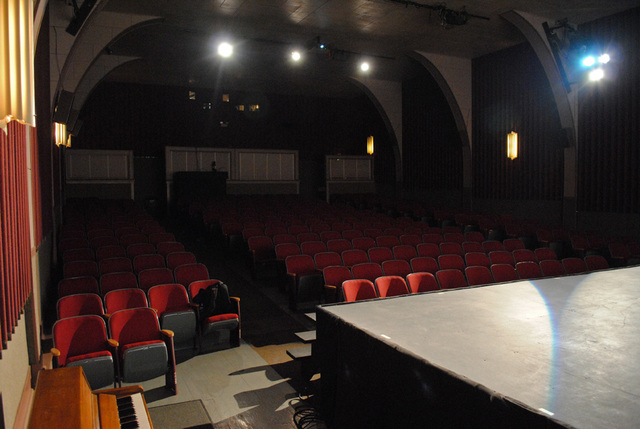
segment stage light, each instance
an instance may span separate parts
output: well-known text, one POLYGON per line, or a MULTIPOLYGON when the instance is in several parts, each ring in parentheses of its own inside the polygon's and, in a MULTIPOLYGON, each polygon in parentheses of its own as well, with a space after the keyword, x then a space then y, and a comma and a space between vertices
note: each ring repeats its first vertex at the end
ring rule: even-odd
POLYGON ((610 56, 609 55, 605 53, 605 54, 600 55, 598 58, 599 63, 603 64, 607 64, 610 60, 610 56))
POLYGON ((299 61, 301 59, 301 55, 299 51, 292 51, 291 54, 291 59, 295 62, 299 61))
POLYGON ((373 136, 369 136, 367 139, 366 147, 367 151, 367 154, 372 155, 374 154, 374 138, 373 136))
POLYGON ((516 132, 512 131, 507 135, 507 157, 512 160, 518 157, 518 135, 516 132))
POLYGON ((217 53, 221 56, 221 57, 226 58, 230 57, 233 53, 233 46, 227 42, 223 42, 218 45, 217 53))
POLYGON ((588 67, 589 67, 593 66, 596 62, 596 60, 594 56, 593 56, 590 55, 584 58, 583 58, 581 62, 583 66, 588 67))
POLYGON ((361 71, 366 72, 370 70, 370 65, 369 63, 365 61, 360 64, 360 67, 361 71))
POLYGON ((589 81, 594 82, 601 80, 604 78, 604 70, 600 68, 598 68, 589 72, 588 77, 589 81))

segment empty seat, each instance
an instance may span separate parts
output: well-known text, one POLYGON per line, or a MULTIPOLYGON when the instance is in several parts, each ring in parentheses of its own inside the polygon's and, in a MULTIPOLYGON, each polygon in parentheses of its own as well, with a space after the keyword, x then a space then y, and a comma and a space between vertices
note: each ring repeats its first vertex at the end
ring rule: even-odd
POLYGON ((302 243, 312 241, 316 242, 321 241, 320 238, 319 234, 312 232, 304 232, 296 235, 296 239, 297 243, 301 245, 302 243))
POLYGON ((342 265, 342 258, 338 253, 334 252, 319 252, 314 255, 314 262, 317 270, 323 271, 325 267, 332 266, 342 265))
POLYGON ((608 262, 603 256, 599 255, 587 255, 584 259, 586 266, 589 271, 593 271, 602 270, 610 268, 608 262))
POLYGON ((521 239, 517 238, 508 238, 503 241, 503 244, 506 251, 508 251, 513 252, 514 250, 521 249, 525 249, 526 247, 524 243, 521 239))
POLYGON ((335 265, 333 266, 328 266, 323 269, 323 274, 325 293, 328 301, 332 302, 336 301, 342 297, 342 283, 346 280, 353 279, 352 274, 350 269, 342 265, 335 265))
POLYGON ((84 293, 65 296, 57 300, 57 315, 58 319, 84 315, 96 315, 100 316, 104 315, 104 310, 102 300, 99 295, 92 293, 84 293))
POLYGON ((354 279, 365 279, 369 280, 373 283, 377 277, 382 276, 383 272, 380 264, 373 262, 368 262, 366 263, 357 264, 351 267, 351 271, 354 279))
POLYGON ((63 278, 82 277, 90 276, 93 277, 98 277, 98 264, 94 261, 86 261, 83 260, 79 261, 74 261, 68 262, 63 264, 63 278))
POLYGON ((421 235, 413 234, 405 234, 400 236, 400 241, 402 245, 409 245, 415 248, 418 244, 422 243, 422 240, 421 235))
POLYGON ((443 242, 453 242, 461 245, 465 240, 464 236, 462 233, 458 232, 451 232, 447 233, 443 233, 443 242))
POLYGON ((422 235, 422 239, 423 243, 431 243, 439 245, 440 243, 444 241, 441 233, 426 233, 422 235))
POLYGON ((165 232, 154 232, 148 236, 148 242, 154 245, 156 245, 161 242, 167 242, 176 241, 175 235, 173 233, 165 232))
POLYGON ((125 248, 119 244, 117 245, 112 245, 104 246, 100 247, 95 250, 96 258, 97 261, 102 261, 100 260, 116 257, 126 257, 128 256, 125 248))
POLYGON ((482 242, 483 251, 488 254, 489 253, 493 251, 505 251, 504 246, 501 241, 493 240, 486 240, 482 242))
POLYGON ((383 235, 388 236, 394 236, 399 238, 400 236, 404 234, 404 230, 402 228, 396 227, 388 227, 383 230, 383 235))
POLYGON ((323 291, 322 275, 317 271, 312 256, 303 254, 288 256, 285 260, 286 271, 288 279, 287 289, 289 296, 289 306, 293 311, 297 310, 300 303, 319 302, 323 291))
POLYGON ((422 243, 418 245, 417 244, 416 249, 419 256, 431 257, 435 259, 441 255, 440 249, 438 244, 434 243, 422 243))
POLYGON ((351 229, 342 231, 341 230, 342 238, 352 241, 354 238, 359 238, 363 237, 363 232, 360 230, 354 229, 351 229))
POLYGON ((455 269, 442 269, 436 272, 436 277, 441 289, 448 289, 459 288, 468 286, 465 276, 461 270, 455 269))
POLYGON ((392 235, 381 235, 383 236, 378 236, 376 239, 376 243, 377 247, 386 247, 390 249, 397 245, 401 244, 400 243, 398 236, 392 235))
POLYGON ((160 284, 174 283, 175 281, 173 271, 167 268, 155 268, 142 271, 138 274, 138 283, 139 287, 146 292, 150 287, 160 284))
POLYGON ((288 256, 299 254, 301 253, 299 245, 296 243, 283 243, 275 245, 274 250, 275 248, 276 259, 284 261, 288 256))
POLYGON ((175 283, 152 286, 148 291, 148 297, 149 307, 155 309, 158 315, 161 328, 173 331, 174 348, 178 349, 194 349, 197 329, 196 322, 196 313, 194 308, 191 304, 185 287, 180 284, 175 283))
POLYGON ((71 262, 76 261, 95 261, 95 254, 93 249, 87 247, 85 248, 69 249, 63 253, 63 263, 71 262))
POLYGON ((394 259, 399 259, 409 261, 414 258, 418 256, 416 249, 413 245, 397 245, 399 246, 394 246, 392 250, 393 252, 394 259))
POLYGON ((556 254, 554 250, 548 247, 544 247, 540 248, 535 248, 534 253, 538 261, 538 262, 542 262, 544 260, 556 260, 558 259, 556 254))
POLYGON ((515 262, 512 253, 505 250, 501 251, 493 251, 488 254, 491 264, 509 264, 515 267, 515 262))
POLYGON ((402 276, 392 275, 387 275, 376 278, 375 283, 376 288, 378 292, 378 296, 382 298, 387 297, 405 295, 409 294, 409 290, 407 284, 402 276))
POLYGON ((555 259, 545 259, 538 262, 545 277, 554 277, 563 276, 566 274, 564 268, 562 264, 559 260, 555 259))
POLYGON ((52 368, 81 366, 92 390, 113 384, 116 388, 116 374, 114 362, 114 350, 108 340, 105 322, 101 316, 93 315, 86 315, 61 319, 55 322, 52 329, 53 345, 51 352, 53 359, 52 368))
POLYGON ((367 252, 369 261, 380 264, 385 261, 394 259, 393 253, 391 248, 385 247, 376 247, 370 248, 367 252))
POLYGON ((157 253, 158 253, 166 257, 170 253, 174 252, 185 251, 185 247, 182 243, 174 241, 170 241, 166 242, 161 242, 156 244, 157 253))
POLYGON ((407 275, 407 283, 411 293, 418 293, 439 290, 439 286, 436 278, 433 273, 427 272, 415 272, 407 275))
POLYGON ((319 232, 321 241, 323 241, 326 243, 331 240, 340 239, 342 239, 342 234, 338 231, 329 230, 325 231, 319 232))
POLYGON ((587 272, 588 270, 584 260, 576 257, 568 257, 570 258, 565 258, 561 261, 566 274, 578 274, 587 272))
POLYGON ((99 262, 99 270, 101 275, 114 272, 133 272, 133 268, 131 259, 124 257, 115 257, 113 258, 108 258, 104 259, 99 262))
POLYGON ((136 233, 132 234, 128 234, 124 235, 119 238, 119 244, 126 248, 127 247, 132 244, 141 243, 147 243, 149 242, 148 238, 145 234, 141 233, 136 233))
POLYGON ((484 266, 489 268, 491 264, 489 258, 485 253, 481 252, 471 252, 465 254, 465 262, 466 266, 484 266))
POLYGON ((176 283, 182 284, 186 290, 192 282, 202 280, 209 280, 209 273, 206 265, 199 263, 189 264, 181 265, 175 268, 173 272, 176 283))
POLYGON ((351 267, 354 265, 361 263, 370 262, 368 254, 364 250, 358 249, 347 249, 349 250, 344 250, 341 254, 342 263, 347 267, 351 267))
POLYGON ((96 249, 100 247, 108 246, 112 246, 121 244, 117 238, 113 236, 102 236, 98 237, 91 239, 89 243, 91 248, 96 249))
POLYGON ((105 309, 108 314, 111 314, 117 311, 130 308, 144 307, 148 306, 147 298, 145 293, 142 289, 136 288, 129 288, 125 289, 117 289, 107 292, 104 296, 104 303, 105 309))
POLYGON ((425 257, 419 256, 410 260, 410 264, 412 272, 428 272, 433 274, 440 269, 438 265, 437 260, 431 257, 425 257))
POLYGON ((314 257, 315 254, 327 251, 326 244, 321 241, 306 241, 300 243, 300 249, 301 253, 314 257))
POLYGON ((465 241, 470 242, 476 242, 481 244, 485 239, 484 235, 481 232, 477 231, 469 231, 464 233, 464 237, 465 241))
POLYGON ((528 261, 537 263, 538 261, 533 251, 528 249, 516 249, 512 251, 513 258, 516 263, 521 262, 528 261))
POLYGON ((515 268, 517 272, 520 279, 533 279, 545 277, 538 263, 533 261, 522 261, 516 263, 515 268))
POLYGON ((378 237, 379 236, 383 235, 383 230, 378 228, 365 228, 363 232, 364 236, 369 237, 374 239, 378 237))
POLYGON ((460 243, 452 242, 443 242, 439 245, 440 249, 440 253, 443 255, 452 254, 463 256, 464 252, 460 243))
POLYGON ((176 366, 173 342, 173 332, 165 330, 161 330, 156 311, 150 308, 134 308, 121 310, 113 313, 109 319, 109 329, 112 339, 118 342, 117 353, 119 373, 118 379, 123 382, 134 383, 165 375, 165 386, 176 395, 176 366))
POLYGON ((456 269, 462 272, 464 272, 465 265, 464 261, 460 255, 447 254, 445 255, 440 255, 438 258, 438 263, 440 270, 456 269))
POLYGON ((509 264, 492 264, 490 268, 495 282, 504 282, 518 280, 519 278, 517 273, 513 265, 509 264))
POLYGON ((117 272, 107 273, 100 276, 100 290, 103 297, 109 292, 117 289, 134 288, 138 288, 138 282, 135 274, 129 271, 125 272, 117 272))
POLYGON ((61 239, 58 244, 58 249, 63 255, 65 251, 72 249, 85 248, 90 247, 95 248, 90 246, 89 242, 86 238, 82 237, 78 237, 76 238, 69 238, 61 239))
POLYGON ((494 283, 494 280, 490 270, 487 266, 474 265, 472 266, 467 266, 465 269, 465 275, 467 279, 468 285, 472 286, 483 285, 494 283))
POLYGON ((74 294, 87 293, 100 294, 99 284, 96 277, 90 276, 83 276, 81 277, 75 277, 63 279, 58 283, 58 298, 74 294))
POLYGON ((328 251, 333 251, 340 254, 345 250, 347 250, 352 249, 352 245, 350 241, 349 240, 341 239, 333 239, 326 242, 328 251))
POLYGON ((153 244, 149 243, 135 243, 127 246, 126 251, 126 256, 132 259, 139 255, 146 254, 152 254, 157 252, 156 248, 153 244))
POLYGON ((481 242, 471 241, 466 241, 461 244, 463 250, 465 254, 473 252, 478 253, 484 253, 481 242))
POLYGON ((366 251, 371 248, 376 247, 376 243, 374 239, 370 237, 356 237, 358 238, 353 238, 351 241, 353 249, 358 249, 366 251))
POLYGON ((410 264, 405 260, 396 260, 395 259, 391 260, 383 261, 381 265, 383 272, 385 276, 400 276, 404 278, 407 275, 412 272, 410 264))
POLYGON ((131 225, 127 226, 124 226, 116 228, 113 235, 118 239, 123 236, 126 235, 132 234, 136 234, 141 232, 142 231, 135 226, 131 225))
POLYGON ((286 234, 277 234, 273 236, 272 235, 272 239, 274 246, 278 246, 276 245, 281 244, 290 243, 297 244, 297 241, 296 236, 288 233, 284 233, 286 234))
POLYGON ((377 293, 373 282, 366 279, 353 279, 351 280, 347 280, 343 282, 342 289, 345 302, 352 302, 369 299, 378 298, 377 293))
POLYGON ((165 263, 165 259, 162 255, 155 253, 151 254, 147 254, 139 255, 133 258, 133 267, 136 274, 145 269, 156 268, 163 268, 167 265, 165 263))
POLYGON ((166 267, 172 270, 181 265, 197 263, 196 255, 191 252, 183 251, 185 252, 173 252, 166 255, 166 267))

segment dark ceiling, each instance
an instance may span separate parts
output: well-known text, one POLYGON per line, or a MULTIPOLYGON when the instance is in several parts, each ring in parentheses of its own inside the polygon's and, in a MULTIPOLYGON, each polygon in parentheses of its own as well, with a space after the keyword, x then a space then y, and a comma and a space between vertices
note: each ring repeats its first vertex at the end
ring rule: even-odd
POLYGON ((106 79, 115 81, 212 88, 244 89, 303 94, 349 96, 359 92, 350 77, 359 75, 356 61, 362 57, 368 58, 372 66, 366 78, 386 80, 400 80, 412 70, 408 56, 417 51, 467 58, 473 58, 523 42, 523 35, 500 15, 512 9, 542 17, 552 24, 565 17, 573 24, 580 24, 638 6, 638 0, 553 0, 539 1, 517 0, 479 0, 468 2, 455 0, 444 3, 380 0, 109 0, 103 10, 160 17, 156 23, 133 30, 110 45, 111 53, 141 58, 113 71, 106 79), (234 57, 223 60, 214 53, 217 42, 226 38, 234 44, 234 57), (300 48, 304 56, 303 60, 295 64, 287 58, 291 48, 300 48), (327 49, 319 49, 318 42, 326 44, 327 49))

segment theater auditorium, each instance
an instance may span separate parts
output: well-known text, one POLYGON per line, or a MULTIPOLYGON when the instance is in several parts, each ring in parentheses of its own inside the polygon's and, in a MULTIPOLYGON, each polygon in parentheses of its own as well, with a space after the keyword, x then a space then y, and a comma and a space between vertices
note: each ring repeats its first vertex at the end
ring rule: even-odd
POLYGON ((186 2, 110 0, 0 0, 0 428, 84 427, 225 428, 358 428, 459 427, 633 428, 639 419, 640 233, 640 45, 638 0, 517 2, 502 0, 432 2, 397 0, 197 0, 186 2))

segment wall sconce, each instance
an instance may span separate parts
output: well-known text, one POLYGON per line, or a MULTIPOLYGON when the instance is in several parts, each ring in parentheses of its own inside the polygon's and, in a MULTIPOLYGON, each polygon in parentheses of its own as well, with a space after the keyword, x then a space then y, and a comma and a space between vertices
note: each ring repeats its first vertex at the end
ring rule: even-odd
POLYGON ((367 139, 367 154, 372 155, 373 155, 374 151, 374 140, 373 136, 369 136, 367 139))
POLYGON ((507 135, 507 157, 512 160, 518 157, 518 135, 516 132, 512 131, 507 135))
POLYGON ((67 135, 66 124, 54 122, 55 130, 55 143, 58 147, 62 146, 67 147, 71 147, 71 135, 67 135))

